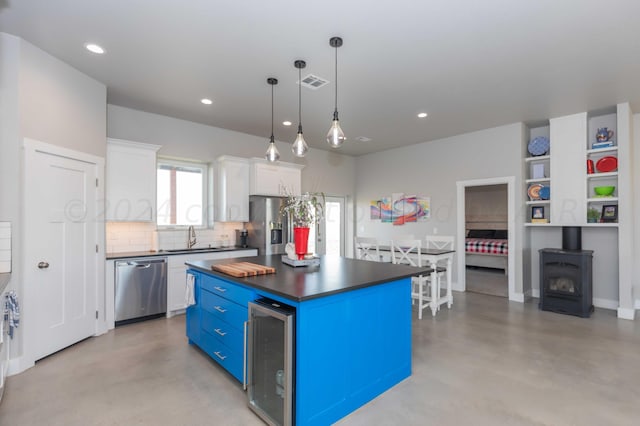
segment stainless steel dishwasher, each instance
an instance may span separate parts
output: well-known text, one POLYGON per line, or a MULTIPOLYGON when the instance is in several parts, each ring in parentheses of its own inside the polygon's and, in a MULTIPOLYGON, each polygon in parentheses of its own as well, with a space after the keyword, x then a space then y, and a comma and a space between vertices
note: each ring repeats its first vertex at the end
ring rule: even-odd
POLYGON ((167 303, 167 258, 143 258, 115 261, 115 326, 135 321, 161 316, 166 313, 167 303))

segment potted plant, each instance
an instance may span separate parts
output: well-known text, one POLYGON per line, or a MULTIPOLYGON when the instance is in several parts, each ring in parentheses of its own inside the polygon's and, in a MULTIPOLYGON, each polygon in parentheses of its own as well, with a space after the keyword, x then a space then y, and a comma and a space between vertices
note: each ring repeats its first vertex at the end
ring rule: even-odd
POLYGON ((307 252, 309 231, 311 226, 317 224, 321 219, 323 215, 325 198, 323 193, 311 193, 307 192, 299 196, 288 195, 281 209, 281 214, 286 215, 294 226, 294 241, 298 258, 302 260, 307 252))
POLYGON ((587 211, 587 222, 590 223, 596 223, 599 221, 600 217, 600 213, 597 209, 593 208, 589 208, 587 211))

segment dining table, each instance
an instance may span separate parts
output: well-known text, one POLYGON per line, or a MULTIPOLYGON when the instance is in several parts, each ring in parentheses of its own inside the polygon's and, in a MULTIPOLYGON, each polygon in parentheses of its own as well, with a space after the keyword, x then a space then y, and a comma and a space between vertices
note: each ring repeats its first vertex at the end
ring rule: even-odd
MULTIPOLYGON (((441 297, 438 286, 431 285, 431 298, 430 307, 433 317, 441 305, 446 303, 449 309, 453 303, 452 294, 452 264, 456 250, 449 249, 421 248, 420 253, 422 260, 429 263, 431 271, 431 282, 435 283, 438 278, 438 273, 443 271, 441 267, 438 271, 438 261, 446 261, 445 271, 447 276, 446 295, 441 297)), ((392 262, 392 257, 391 253, 392 249, 390 245, 379 245, 379 250, 381 253, 380 259, 384 262, 392 262), (384 253, 389 253, 388 257, 384 253)), ((409 256, 415 259, 418 253, 415 250, 409 253, 409 256)))

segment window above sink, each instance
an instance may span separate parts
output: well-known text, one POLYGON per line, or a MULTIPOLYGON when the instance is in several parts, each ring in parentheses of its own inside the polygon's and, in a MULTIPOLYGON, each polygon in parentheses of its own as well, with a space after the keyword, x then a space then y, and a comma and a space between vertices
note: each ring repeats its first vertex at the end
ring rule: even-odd
POLYGON ((189 226, 202 227, 206 226, 205 206, 207 205, 207 184, 208 164, 202 163, 176 160, 159 157, 157 165, 157 227, 185 227, 189 226))

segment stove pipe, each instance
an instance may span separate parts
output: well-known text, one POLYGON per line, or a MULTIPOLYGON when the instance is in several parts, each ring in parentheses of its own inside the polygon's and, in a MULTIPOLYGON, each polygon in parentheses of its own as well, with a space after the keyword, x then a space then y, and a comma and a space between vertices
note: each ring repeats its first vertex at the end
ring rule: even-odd
POLYGON ((562 228, 562 250, 582 250, 581 231, 581 227, 575 226, 566 226, 562 228))

